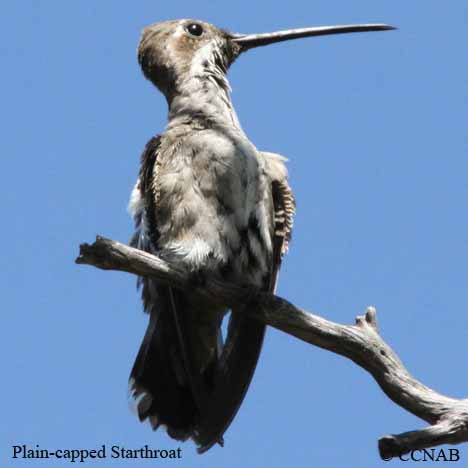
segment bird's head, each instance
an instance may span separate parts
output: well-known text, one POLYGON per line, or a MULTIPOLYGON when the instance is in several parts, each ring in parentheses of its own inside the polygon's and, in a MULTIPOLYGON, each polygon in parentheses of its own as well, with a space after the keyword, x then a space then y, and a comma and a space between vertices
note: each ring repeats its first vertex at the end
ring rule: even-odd
POLYGON ((138 48, 138 59, 145 76, 157 86, 166 96, 170 100, 173 93, 177 92, 179 82, 182 77, 209 74, 213 72, 225 74, 232 63, 241 53, 253 48, 287 40, 314 36, 357 32, 391 30, 396 28, 383 24, 367 24, 317 27, 297 29, 259 34, 235 34, 198 20, 188 19, 183 19, 153 24, 144 28, 138 48))
POLYGON ((198 20, 185 19, 153 24, 147 27, 143 31, 138 48, 138 60, 145 76, 161 90, 170 101, 172 93, 177 93, 181 78, 191 75, 195 76, 200 75, 213 69, 220 70, 224 73, 240 52, 241 48, 233 41, 230 34, 212 25, 198 20))

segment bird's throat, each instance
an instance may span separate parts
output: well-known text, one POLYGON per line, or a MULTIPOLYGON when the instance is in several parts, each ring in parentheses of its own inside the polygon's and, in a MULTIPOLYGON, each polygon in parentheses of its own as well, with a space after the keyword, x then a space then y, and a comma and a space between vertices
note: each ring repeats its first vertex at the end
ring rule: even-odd
POLYGON ((216 70, 205 69, 197 73, 188 73, 184 76, 179 77, 177 85, 177 93, 175 93, 169 103, 169 127, 175 126, 189 122, 195 122, 200 125, 205 125, 208 127, 219 126, 223 127, 227 126, 240 129, 240 124, 230 98, 230 89, 229 84, 224 74, 216 70))

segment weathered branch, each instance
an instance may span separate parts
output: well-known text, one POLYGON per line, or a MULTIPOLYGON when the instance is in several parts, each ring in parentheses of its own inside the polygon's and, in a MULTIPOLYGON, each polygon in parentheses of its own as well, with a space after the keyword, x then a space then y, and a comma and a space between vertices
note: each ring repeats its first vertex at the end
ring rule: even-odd
MULTIPOLYGON (((230 306, 248 304, 249 314, 267 324, 309 343, 349 358, 371 374, 388 397, 397 404, 430 424, 425 429, 382 437, 379 441, 379 450, 382 458, 387 459, 418 449, 433 447, 442 444, 456 444, 468 441, 468 399, 457 399, 444 396, 427 387, 412 377, 390 346, 383 341, 378 331, 375 308, 369 307, 364 316, 357 316, 355 325, 345 325, 337 324, 302 310, 282 298, 252 288, 248 289, 208 279, 196 287, 198 293, 209 298, 223 297, 230 306)), ((161 282, 180 289, 194 288, 194 277, 180 266, 171 264, 155 256, 112 240, 99 237, 93 245, 84 244, 80 246, 80 254, 75 263, 91 265, 102 269, 124 271, 137 275, 150 276, 161 282)))

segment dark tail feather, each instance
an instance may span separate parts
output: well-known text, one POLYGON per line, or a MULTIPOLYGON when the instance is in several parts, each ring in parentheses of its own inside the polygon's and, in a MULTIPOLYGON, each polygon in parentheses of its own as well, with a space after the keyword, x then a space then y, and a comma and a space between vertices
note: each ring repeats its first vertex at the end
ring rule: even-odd
POLYGON ((210 403, 209 411, 204 415, 197 427, 195 440, 199 446, 198 452, 203 453, 217 443, 222 444, 222 436, 234 418, 245 396, 254 373, 263 342, 265 331, 265 325, 246 316, 241 311, 233 311, 229 324, 228 335, 218 368, 212 397, 210 403))
MULTIPOLYGON (((167 287, 155 287, 151 299, 145 302, 150 314, 149 324, 130 376, 130 384, 132 395, 135 400, 140 421, 149 418, 154 430, 160 425, 166 426, 168 434, 175 439, 184 440, 190 437, 194 438, 196 428, 207 405, 208 397, 208 387, 212 387, 214 369, 217 367, 215 359, 202 373, 194 364, 193 356, 196 352, 197 343, 194 343, 189 334, 190 317, 182 294, 167 287)), ((155 284, 144 284, 143 296, 148 292, 155 284)))
POLYGON ((190 387, 183 359, 183 353, 172 311, 172 304, 166 288, 157 288, 157 305, 150 310, 150 318, 147 330, 130 375, 130 384, 132 395, 135 399, 138 415, 141 421, 149 418, 154 430, 161 424, 166 426, 170 436, 179 440, 185 440, 192 434, 196 419, 198 410, 190 387))
MULTIPOLYGON (((170 300, 173 318, 178 338, 180 352, 187 379, 187 383, 190 387, 192 395, 199 413, 203 414, 208 403, 209 394, 208 383, 206 377, 206 373, 202 368, 205 363, 198 363, 196 358, 204 344, 193 330, 198 326, 192 320, 192 314, 182 293, 171 288, 167 288, 170 300)), ((210 372, 212 367, 210 365, 210 372)))

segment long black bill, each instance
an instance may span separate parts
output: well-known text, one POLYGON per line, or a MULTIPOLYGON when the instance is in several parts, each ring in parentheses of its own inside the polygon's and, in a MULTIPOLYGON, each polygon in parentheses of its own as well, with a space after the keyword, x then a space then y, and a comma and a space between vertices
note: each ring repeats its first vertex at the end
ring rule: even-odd
POLYGON ((397 28, 384 24, 358 24, 356 25, 348 25, 326 26, 296 29, 280 31, 269 33, 241 35, 243 34, 232 34, 232 40, 241 46, 243 51, 256 47, 267 45, 274 43, 295 39, 316 36, 361 32, 380 31, 393 30, 397 28))

